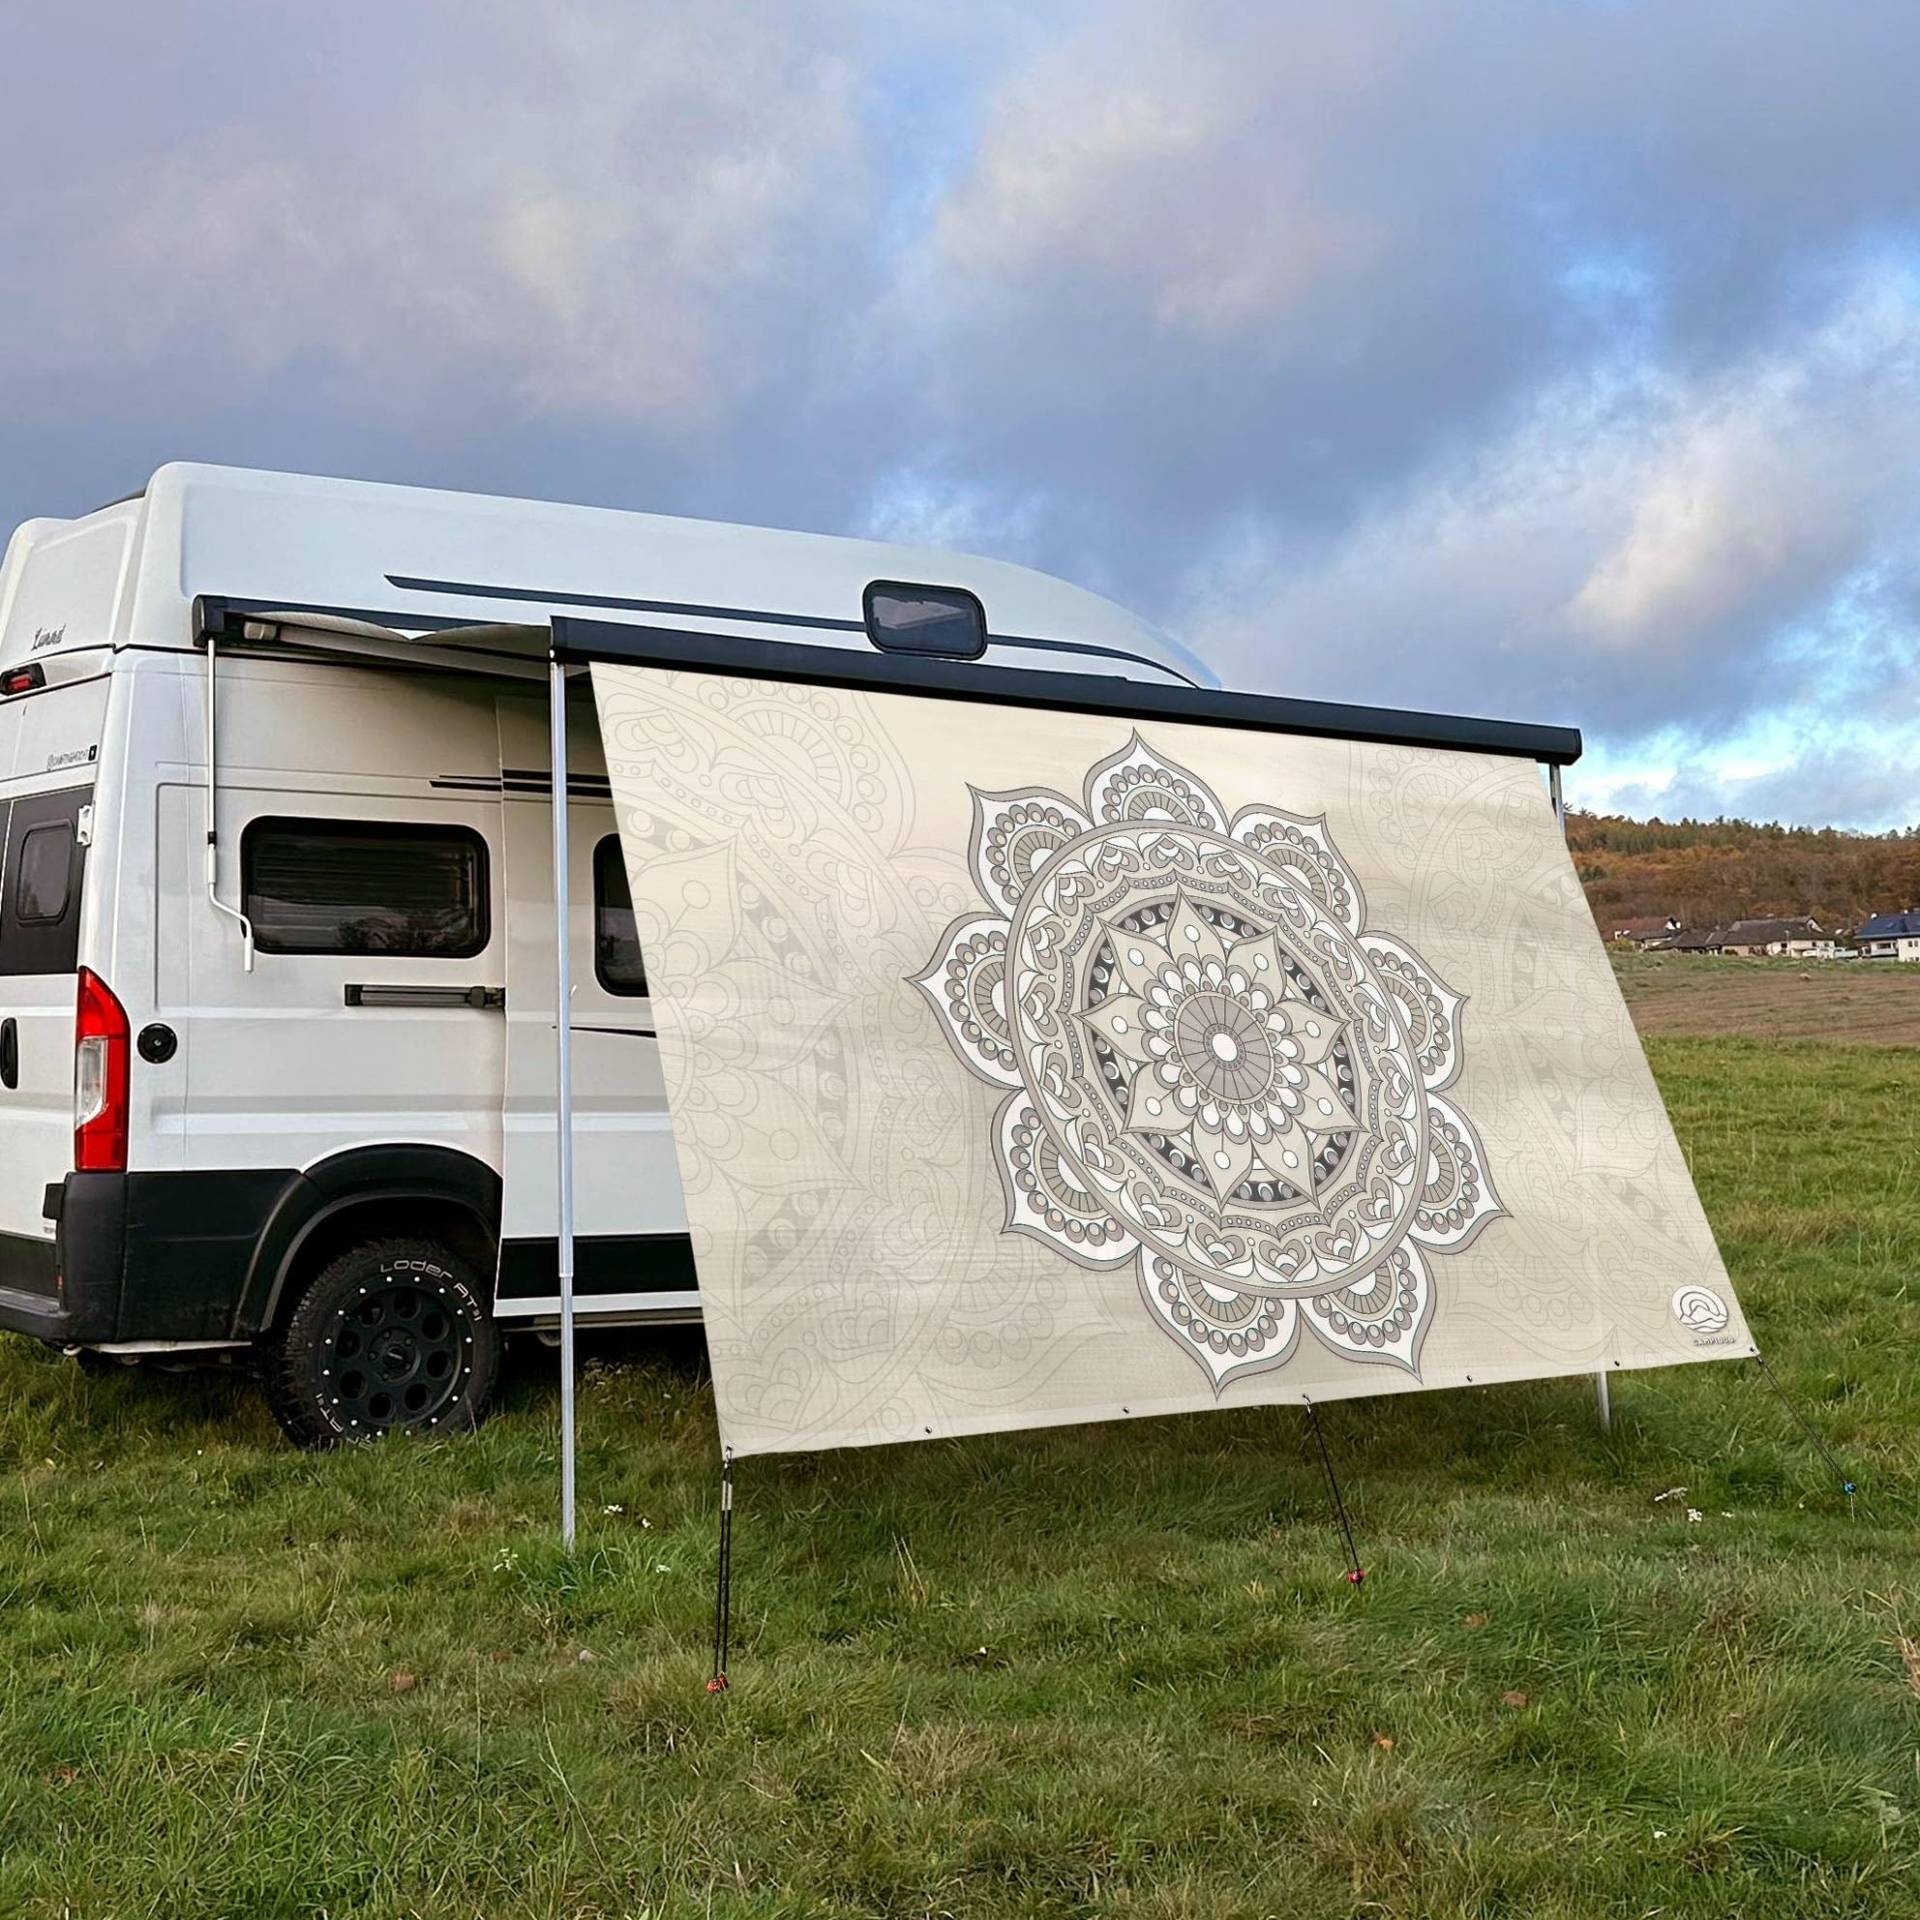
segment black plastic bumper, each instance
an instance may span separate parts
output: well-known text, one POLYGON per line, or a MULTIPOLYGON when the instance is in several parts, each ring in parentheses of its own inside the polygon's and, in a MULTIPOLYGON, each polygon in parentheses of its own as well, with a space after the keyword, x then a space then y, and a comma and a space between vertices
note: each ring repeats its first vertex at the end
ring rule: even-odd
POLYGON ((57 1246, 54 1238, 0 1233, 0 1326, 59 1342, 76 1337, 68 1330, 73 1323, 61 1284, 57 1246))
POLYGON ((242 1172, 74 1173, 48 1192, 47 1216, 57 1225, 52 1239, 0 1234, 0 1326, 62 1345, 144 1340, 230 1339, 260 1231, 296 1173, 290 1169, 242 1172))

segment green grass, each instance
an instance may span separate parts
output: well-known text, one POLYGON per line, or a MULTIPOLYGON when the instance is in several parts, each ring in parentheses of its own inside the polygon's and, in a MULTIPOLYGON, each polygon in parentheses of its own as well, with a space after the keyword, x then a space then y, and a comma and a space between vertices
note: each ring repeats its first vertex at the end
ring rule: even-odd
POLYGON ((1920 1055, 1686 1038, 1655 1043, 1656 1066, 1762 1345, 1861 1480, 1857 1514, 1745 1364, 1617 1379, 1615 1433, 1599 1434, 1582 1381, 1344 1404, 1326 1415, 1372 1577, 1351 1590, 1298 1412, 1254 1412, 742 1465, 733 1691, 706 1697, 715 1499, 711 1406, 690 1347, 591 1370, 582 1389, 584 1536, 570 1559, 555 1539, 551 1362, 523 1367, 501 1417, 474 1440, 314 1457, 284 1451, 242 1385, 211 1378, 95 1379, 9 1340, 0 1355, 0 1914, 203 1916, 1061 1915, 1248 1916, 1912 1916, 1920 1899, 1920 1683, 1900 1644, 1920 1639, 1920 1303, 1920 1055))

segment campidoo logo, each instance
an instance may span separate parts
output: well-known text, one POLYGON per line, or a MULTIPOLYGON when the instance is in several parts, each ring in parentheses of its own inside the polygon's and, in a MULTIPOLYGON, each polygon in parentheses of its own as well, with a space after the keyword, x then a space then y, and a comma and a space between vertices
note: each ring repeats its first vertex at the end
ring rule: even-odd
POLYGON ((1676 1319, 1696 1335, 1711 1335, 1726 1329, 1732 1313, 1724 1299, 1712 1289, 1696 1285, 1688 1285, 1677 1289, 1672 1298, 1671 1311, 1676 1319))

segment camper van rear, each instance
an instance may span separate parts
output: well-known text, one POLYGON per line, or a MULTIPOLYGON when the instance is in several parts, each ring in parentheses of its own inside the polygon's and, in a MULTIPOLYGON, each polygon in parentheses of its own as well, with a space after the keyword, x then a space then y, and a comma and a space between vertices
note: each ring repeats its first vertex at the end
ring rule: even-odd
MULTIPOLYGON (((89 1092, 99 1100, 82 1125, 75 1126, 76 1033, 83 925, 100 886, 91 886, 99 748, 108 695, 107 661, 99 657, 93 675, 46 684, 45 673, 16 668, 14 689, 0 695, 0 832, 0 1095, 6 1118, 0 1153, 0 1288, 29 1302, 28 1312, 57 1304, 59 1277, 45 1199, 76 1166, 103 1158, 124 1136, 126 1104, 109 1105, 107 1069, 125 1064, 99 1032, 86 1058, 102 1070, 89 1092)), ((106 1003, 95 982, 92 1005, 102 1012, 106 1003)))
MULTIPOLYGON (((975 653, 987 665, 1192 684, 1204 676, 1176 647, 1119 609, 1040 574, 959 556, 621 513, 207 468, 169 467, 138 497, 73 521, 30 521, 11 540, 0 585, 0 1326, 117 1360, 251 1360, 286 1431, 306 1443, 471 1423, 483 1413, 503 1330, 551 1328, 558 1313, 554 902, 546 622, 578 609, 770 645, 854 648, 961 672, 975 653)), ((583 679, 568 710, 569 946, 578 1304, 583 1318, 629 1324, 694 1319, 699 1310, 649 994, 597 727, 583 679)))

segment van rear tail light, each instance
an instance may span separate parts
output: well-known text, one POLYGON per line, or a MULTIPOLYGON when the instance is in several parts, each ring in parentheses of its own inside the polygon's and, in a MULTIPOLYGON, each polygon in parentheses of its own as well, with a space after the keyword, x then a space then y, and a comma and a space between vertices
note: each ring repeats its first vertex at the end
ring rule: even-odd
POLYGON ((128 1154, 130 1038, 127 1014, 106 984, 87 968, 78 973, 74 1094, 74 1166, 78 1171, 125 1171, 128 1154))
POLYGON ((0 698, 40 689, 45 683, 44 668, 36 663, 8 670, 0 675, 0 698))

